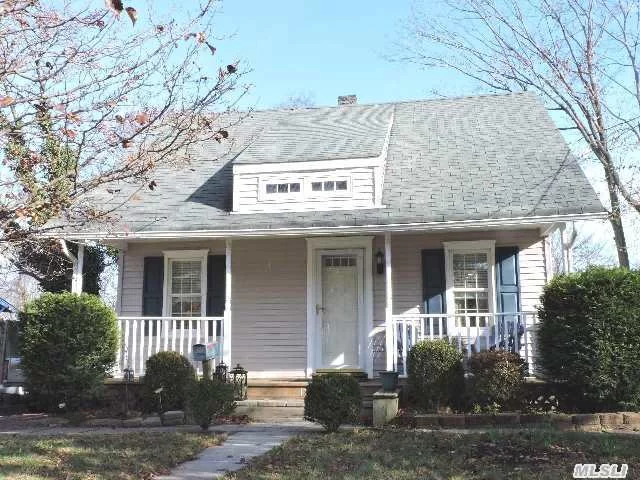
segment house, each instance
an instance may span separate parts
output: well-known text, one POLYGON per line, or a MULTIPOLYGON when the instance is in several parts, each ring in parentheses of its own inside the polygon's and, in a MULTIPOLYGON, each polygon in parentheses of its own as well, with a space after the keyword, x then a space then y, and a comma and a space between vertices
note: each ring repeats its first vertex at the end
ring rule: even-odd
MULTIPOLYGON (((490 348, 505 348, 520 353, 534 369, 536 307, 543 287, 551 275, 548 235, 570 221, 607 218, 603 207, 542 103, 531 93, 521 93, 364 105, 357 104, 354 97, 342 97, 338 107, 255 111, 230 131, 231 143, 201 145, 188 167, 160 170, 155 177, 158 188, 136 192, 126 184, 105 194, 104 203, 116 211, 109 224, 91 225, 64 234, 65 240, 102 242, 120 249, 117 307, 122 335, 118 370, 130 367, 143 376, 146 357, 168 348, 189 355, 192 344, 218 341, 225 364, 245 366, 251 379, 302 379, 321 369, 357 370, 371 377, 387 369, 406 373, 406 354, 412 343, 423 338, 449 337, 465 354, 490 348)), ((75 271, 81 271, 81 248, 75 271)), ((76 273, 75 288, 82 282, 76 273)))

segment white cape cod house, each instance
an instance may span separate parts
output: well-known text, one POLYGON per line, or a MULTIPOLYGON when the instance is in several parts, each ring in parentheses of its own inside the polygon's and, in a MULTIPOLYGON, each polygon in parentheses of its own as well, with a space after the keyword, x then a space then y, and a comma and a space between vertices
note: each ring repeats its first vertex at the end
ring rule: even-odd
POLYGON ((539 296, 550 275, 549 234, 569 221, 606 218, 604 209, 544 107, 532 93, 362 105, 348 104, 337 107, 256 111, 230 132, 233 144, 203 144, 188 167, 156 173, 157 189, 139 192, 132 201, 122 202, 132 194, 124 184, 107 202, 119 206, 110 225, 87 226, 64 237, 73 242, 97 241, 120 248, 117 310, 122 336, 118 370, 130 367, 143 376, 145 360, 154 352, 170 349, 189 355, 193 344, 218 340, 225 364, 245 366, 251 379, 303 379, 320 369, 358 370, 373 378, 379 371, 396 369, 404 375, 408 348, 419 339, 446 337, 466 353, 491 348, 505 348, 520 353, 532 367, 535 359, 534 327, 539 296))

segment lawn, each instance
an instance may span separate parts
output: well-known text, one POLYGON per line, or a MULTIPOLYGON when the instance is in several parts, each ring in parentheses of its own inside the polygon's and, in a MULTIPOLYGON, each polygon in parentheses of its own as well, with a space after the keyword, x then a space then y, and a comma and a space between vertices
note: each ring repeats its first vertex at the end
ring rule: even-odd
POLYGON ((408 479, 459 480, 482 479, 553 479, 572 478, 574 463, 629 463, 628 478, 640 478, 640 437, 608 434, 564 433, 545 430, 459 434, 405 430, 361 430, 333 434, 317 434, 296 438, 250 463, 250 468, 228 475, 229 479, 244 480, 269 479, 378 479, 393 480, 408 479))
POLYGON ((81 479, 102 480, 149 479, 154 474, 168 473, 169 469, 184 461, 192 458, 205 448, 220 443, 221 437, 212 435, 164 432, 156 433, 92 434, 56 436, 24 436, 0 435, 0 480, 22 480, 53 479, 70 480, 81 479))

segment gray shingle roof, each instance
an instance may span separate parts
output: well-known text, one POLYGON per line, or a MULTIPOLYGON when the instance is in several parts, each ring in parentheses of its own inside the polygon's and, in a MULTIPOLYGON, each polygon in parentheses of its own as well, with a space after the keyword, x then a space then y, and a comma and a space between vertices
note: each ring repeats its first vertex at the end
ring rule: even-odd
MULTIPOLYGON (((115 211, 118 218, 111 223, 109 231, 169 231, 296 228, 369 225, 490 219, 563 214, 596 213, 604 210, 594 191, 544 107, 532 93, 418 101, 375 105, 347 106, 290 111, 276 110, 254 112, 238 126, 230 130, 233 146, 213 142, 199 147, 190 166, 178 170, 160 169, 155 176, 158 188, 153 191, 144 190, 115 211), (308 155, 314 159, 378 156, 393 112, 393 119, 387 156, 383 195, 384 208, 359 210, 287 213, 232 214, 232 162, 299 161, 308 155)), ((104 202, 117 206, 133 187, 123 187, 119 195, 104 202)), ((105 231, 104 226, 84 227, 105 231)))
POLYGON ((391 103, 382 105, 354 105, 348 108, 326 108, 294 110, 276 120, 233 161, 239 164, 269 163, 378 157, 381 153, 390 124, 394 107, 391 103))

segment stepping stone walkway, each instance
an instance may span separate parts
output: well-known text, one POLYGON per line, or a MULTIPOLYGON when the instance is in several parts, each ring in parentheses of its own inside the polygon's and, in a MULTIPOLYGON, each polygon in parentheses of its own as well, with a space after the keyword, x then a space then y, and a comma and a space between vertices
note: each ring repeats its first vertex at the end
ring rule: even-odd
POLYGON ((237 428, 237 430, 229 432, 226 440, 221 446, 209 447, 202 452, 197 459, 185 463, 176 468, 167 476, 155 477, 159 480, 205 480, 223 477, 228 472, 238 470, 245 467, 250 459, 263 454, 294 436, 306 432, 319 430, 319 426, 306 422, 293 422, 285 424, 251 424, 237 428))

